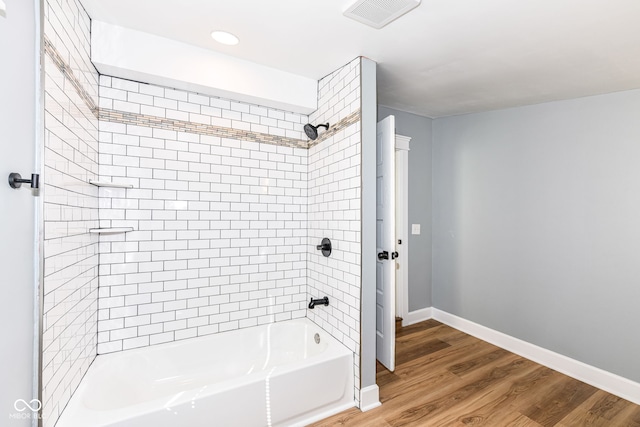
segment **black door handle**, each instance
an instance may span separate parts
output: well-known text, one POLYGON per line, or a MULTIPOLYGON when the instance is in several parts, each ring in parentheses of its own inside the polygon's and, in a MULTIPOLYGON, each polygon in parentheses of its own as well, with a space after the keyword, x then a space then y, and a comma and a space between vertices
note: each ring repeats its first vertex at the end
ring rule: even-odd
POLYGON ((386 251, 384 251, 377 254, 378 260, 388 260, 389 258, 389 253, 386 251))
POLYGON ((397 259, 399 256, 398 252, 396 251, 394 252, 392 252, 391 257, 393 259, 397 259))

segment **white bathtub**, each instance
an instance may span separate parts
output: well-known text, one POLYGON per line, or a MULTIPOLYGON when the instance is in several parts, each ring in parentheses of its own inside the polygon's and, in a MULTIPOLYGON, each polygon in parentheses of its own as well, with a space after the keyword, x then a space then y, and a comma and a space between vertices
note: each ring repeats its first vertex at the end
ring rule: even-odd
POLYGON ((353 369, 353 353, 308 319, 299 319, 105 355, 99 355, 91 366, 63 413, 56 427, 88 427, 97 426, 130 427, 201 427, 302 426, 354 406, 353 369), (319 334, 320 343, 315 342, 314 335, 319 334))

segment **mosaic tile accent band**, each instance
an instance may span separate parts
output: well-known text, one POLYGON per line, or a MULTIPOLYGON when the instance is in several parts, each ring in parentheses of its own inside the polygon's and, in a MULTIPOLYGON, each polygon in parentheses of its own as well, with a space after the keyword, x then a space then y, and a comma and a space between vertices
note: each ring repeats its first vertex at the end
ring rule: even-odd
POLYGON ((103 121, 147 127, 219 137, 290 147, 308 149, 331 137, 337 133, 360 120, 360 111, 355 111, 325 132, 313 141, 307 141, 255 132, 186 121, 170 119, 147 115, 100 108, 98 118, 103 121))
POLYGON ((292 148, 308 148, 307 141, 291 138, 243 130, 179 120, 162 118, 160 117, 99 108, 99 120, 103 121, 161 129, 182 132, 226 138, 284 146, 292 148))
POLYGON ((72 70, 62 57, 49 38, 44 35, 44 48, 45 52, 51 59, 60 71, 69 81, 90 110, 94 114, 97 119, 98 117, 98 108, 92 98, 75 75, 72 70))
POLYGON ((244 130, 160 117, 97 107, 78 79, 48 38, 45 37, 45 52, 52 60, 63 75, 68 78, 76 91, 96 117, 102 121, 154 128, 212 136, 262 143, 293 148, 310 148, 333 136, 337 133, 360 120, 360 110, 355 111, 345 117, 337 123, 331 125, 330 129, 320 135, 318 139, 310 141, 244 130))
POLYGON ((360 121, 360 110, 358 109, 342 119, 336 125, 330 124, 330 128, 325 132, 320 135, 317 139, 312 141, 308 141, 306 148, 311 148, 328 139, 334 136, 339 132, 360 121))

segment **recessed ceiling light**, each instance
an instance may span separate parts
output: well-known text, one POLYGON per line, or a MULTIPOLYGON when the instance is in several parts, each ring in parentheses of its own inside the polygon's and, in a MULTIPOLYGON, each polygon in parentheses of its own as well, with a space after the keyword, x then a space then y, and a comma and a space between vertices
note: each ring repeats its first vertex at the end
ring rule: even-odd
POLYGON ((235 45, 239 43, 238 37, 228 32, 222 31, 213 31, 210 36, 216 41, 222 44, 229 45, 235 45))

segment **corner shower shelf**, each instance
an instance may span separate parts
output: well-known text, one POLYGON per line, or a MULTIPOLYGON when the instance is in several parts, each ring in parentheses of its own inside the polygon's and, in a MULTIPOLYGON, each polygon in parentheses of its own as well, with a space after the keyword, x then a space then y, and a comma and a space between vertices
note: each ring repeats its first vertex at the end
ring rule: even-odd
POLYGON ((89 229, 89 233, 94 234, 114 234, 125 233, 134 231, 133 227, 115 227, 113 228, 103 228, 89 229))
POLYGON ((121 184, 105 181, 89 180, 90 184, 98 187, 102 187, 121 188, 132 189, 134 185, 128 184, 121 184))

